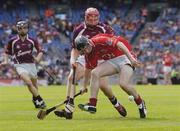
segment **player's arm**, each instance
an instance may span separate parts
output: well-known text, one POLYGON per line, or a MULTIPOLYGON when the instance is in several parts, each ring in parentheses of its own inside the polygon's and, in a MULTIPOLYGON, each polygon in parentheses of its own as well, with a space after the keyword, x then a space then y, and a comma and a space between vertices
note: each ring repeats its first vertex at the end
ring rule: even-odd
POLYGON ((4 59, 3 62, 0 63, 0 67, 4 66, 8 64, 8 61, 9 55, 5 53, 4 55, 4 59))
POLYGON ((78 50, 74 48, 73 47, 71 51, 71 55, 70 62, 71 66, 76 66, 76 61, 78 57, 80 54, 78 50))
POLYGON ((117 46, 119 50, 123 51, 130 61, 132 65, 136 67, 140 67, 142 64, 134 58, 128 49, 122 42, 118 41, 116 45, 117 46))
POLYGON ((8 45, 5 45, 4 51, 3 62, 0 63, 0 67, 3 66, 7 65, 9 61, 9 55, 13 56, 11 55, 13 55, 12 52, 12 40, 11 40, 6 44, 8 45))
POLYGON ((85 68, 84 74, 84 78, 83 89, 81 90, 87 90, 87 86, 88 86, 91 75, 91 73, 92 69, 85 68))
POLYGON ((38 56, 34 57, 35 62, 39 63, 41 60, 43 56, 44 51, 40 45, 37 41, 38 40, 35 40, 35 44, 34 45, 37 51, 37 55, 38 56))
POLYGON ((115 34, 115 32, 113 28, 109 25, 107 25, 105 26, 106 32, 104 33, 109 34, 115 34))
POLYGON ((76 49, 75 44, 74 42, 77 36, 78 36, 82 29, 81 30, 82 26, 80 25, 76 27, 75 27, 73 31, 73 42, 71 44, 71 51, 70 64, 72 66, 76 66, 76 61, 78 57, 80 54, 80 52, 76 49))
POLYGON ((35 58, 34 56, 34 60, 38 63, 41 61, 43 54, 42 52, 39 52, 35 58))

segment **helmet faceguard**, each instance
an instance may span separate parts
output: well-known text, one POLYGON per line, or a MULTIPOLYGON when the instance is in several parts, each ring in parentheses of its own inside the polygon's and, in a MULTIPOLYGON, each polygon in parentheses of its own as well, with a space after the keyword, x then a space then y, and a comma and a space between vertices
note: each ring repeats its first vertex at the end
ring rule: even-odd
POLYGON ((87 25, 94 26, 98 24, 99 22, 99 16, 100 18, 99 11, 95 8, 92 7, 88 8, 85 12, 85 22, 87 25))
POLYGON ((17 21, 16 28, 17 26, 17 31, 20 36, 26 36, 28 32, 28 22, 26 21, 19 21, 18 23, 17 21))
POLYGON ((24 28, 28 28, 28 22, 24 21, 20 21, 18 22, 17 22, 16 26, 18 31, 19 31, 24 28))

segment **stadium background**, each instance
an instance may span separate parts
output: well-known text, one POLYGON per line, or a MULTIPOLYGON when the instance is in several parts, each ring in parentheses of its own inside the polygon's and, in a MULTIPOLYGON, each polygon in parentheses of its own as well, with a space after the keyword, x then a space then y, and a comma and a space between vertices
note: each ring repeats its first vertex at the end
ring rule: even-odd
MULTIPOLYGON (((136 70, 133 80, 134 83, 143 84, 147 84, 147 78, 154 78, 158 80, 158 84, 163 84, 163 72, 162 70, 163 66, 162 62, 163 52, 166 50, 170 50, 174 60, 173 66, 172 79, 174 84, 180 83, 180 8, 180 4, 178 0, 113 0, 113 2, 110 0, 92 1, 94 0, 50 0, 52 1, 44 0, 35 1, 33 0, 29 1, 21 0, 17 1, 13 0, 1 0, 0 11, 0 62, 3 58, 3 47, 12 36, 16 35, 15 23, 19 20, 29 20, 29 35, 38 39, 46 51, 46 53, 43 58, 42 64, 46 66, 48 71, 56 77, 56 81, 51 81, 46 73, 38 66, 40 84, 66 84, 66 79, 70 69, 69 62, 72 38, 72 32, 74 27, 75 27, 84 20, 84 13, 85 9, 92 6, 97 8, 100 12, 100 20, 112 26, 117 34, 126 38, 133 44, 133 48, 139 59, 144 63, 144 67, 136 70)), ((0 69, 0 85, 21 85, 22 83, 14 71, 11 65, 9 65, 0 69)), ((110 82, 115 83, 116 81, 116 77, 112 76, 110 82)))

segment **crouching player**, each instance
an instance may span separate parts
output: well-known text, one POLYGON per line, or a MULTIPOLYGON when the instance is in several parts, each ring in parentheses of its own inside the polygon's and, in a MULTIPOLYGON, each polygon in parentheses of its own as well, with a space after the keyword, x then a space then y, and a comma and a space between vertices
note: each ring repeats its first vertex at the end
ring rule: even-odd
POLYGON ((39 94, 38 92, 37 79, 37 72, 36 67, 34 61, 39 62, 41 59, 43 55, 43 51, 37 41, 33 39, 28 36, 28 23, 25 21, 19 21, 16 26, 17 28, 18 35, 12 38, 8 43, 5 48, 5 51, 4 60, 0 65, 0 67, 5 65, 8 64, 8 57, 9 55, 12 56, 14 64, 16 71, 20 77, 26 84, 29 90, 32 95, 32 100, 34 104, 35 108, 45 108, 46 106, 46 105, 42 98, 39 94), (32 53, 34 48, 36 49, 38 53, 36 57, 34 59, 32 53))
POLYGON ((117 36, 106 34, 99 34, 89 39, 83 36, 80 36, 75 39, 75 42, 76 48, 80 53, 85 55, 85 63, 86 61, 85 69, 85 73, 84 88, 86 88, 88 84, 89 78, 90 80, 90 98, 88 104, 78 104, 79 108, 83 110, 91 113, 95 113, 96 111, 97 98, 99 89, 99 81, 101 77, 110 76, 114 74, 118 74, 119 76, 119 84, 122 89, 129 95, 133 95, 135 103, 138 105, 139 112, 140 114, 140 118, 145 118, 146 116, 146 108, 145 103, 140 96, 136 91, 133 86, 130 82, 131 77, 133 73, 134 67, 140 67, 141 63, 137 61, 134 57, 131 52, 131 45, 124 38, 117 36), (97 64, 98 60, 102 60, 101 59, 105 60, 104 62, 98 65, 97 64))

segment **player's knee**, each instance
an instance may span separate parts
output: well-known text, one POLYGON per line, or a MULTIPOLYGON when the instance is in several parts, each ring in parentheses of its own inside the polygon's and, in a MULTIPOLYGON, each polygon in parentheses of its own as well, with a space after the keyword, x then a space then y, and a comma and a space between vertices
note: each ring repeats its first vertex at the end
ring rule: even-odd
POLYGON ((100 89, 103 90, 110 88, 108 85, 109 84, 100 83, 100 89))
POLYGON ((99 72, 95 70, 92 70, 91 75, 91 76, 95 78, 99 78, 100 76, 99 72))
POLYGON ((29 87, 33 87, 33 83, 31 82, 26 82, 26 85, 29 87))
POLYGON ((128 87, 128 83, 124 81, 120 81, 119 84, 121 87, 122 88, 127 89, 128 87))
POLYGON ((68 77, 68 81, 70 81, 71 82, 73 78, 72 74, 70 73, 68 77))

